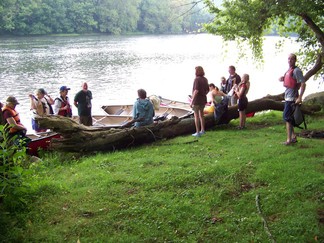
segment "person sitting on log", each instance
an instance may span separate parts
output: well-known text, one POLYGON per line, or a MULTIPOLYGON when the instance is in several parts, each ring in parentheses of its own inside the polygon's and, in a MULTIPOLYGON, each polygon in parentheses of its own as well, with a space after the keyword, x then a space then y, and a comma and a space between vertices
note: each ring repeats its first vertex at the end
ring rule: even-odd
POLYGON ((147 125, 153 124, 153 118, 155 114, 154 110, 153 105, 149 99, 147 97, 146 92, 144 89, 140 89, 136 92, 138 93, 138 97, 134 104, 133 113, 133 118, 131 121, 124 125, 124 127, 130 126, 130 125, 134 124, 135 127, 139 127, 147 125))
POLYGON ((209 92, 207 95, 207 106, 205 106, 204 110, 204 114, 213 113, 215 109, 216 106, 221 102, 224 97, 226 97, 226 94, 221 91, 212 83, 210 83, 209 86, 209 92))

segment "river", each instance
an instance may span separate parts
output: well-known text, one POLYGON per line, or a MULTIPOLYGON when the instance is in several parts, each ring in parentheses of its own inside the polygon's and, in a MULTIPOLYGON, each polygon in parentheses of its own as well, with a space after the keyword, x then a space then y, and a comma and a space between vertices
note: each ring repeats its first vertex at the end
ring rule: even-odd
MULTIPOLYGON (((33 93, 38 88, 43 88, 53 97, 58 96, 60 86, 65 85, 71 88, 69 95, 71 100, 81 88, 81 83, 86 81, 93 94, 93 114, 103 114, 100 106, 110 104, 133 103, 137 96, 137 89, 144 88, 149 95, 155 94, 167 98, 183 101, 187 101, 187 97, 191 92, 195 69, 197 65, 203 66, 208 80, 219 86, 221 76, 228 76, 228 65, 235 65, 239 75, 246 73, 250 74, 251 87, 248 95, 249 101, 270 94, 280 94, 284 89, 278 79, 288 69, 287 58, 289 53, 298 51, 298 44, 288 41, 279 51, 274 47, 280 37, 266 37, 264 47, 264 63, 260 65, 254 62, 249 49, 245 49, 246 57, 242 57, 234 43, 224 44, 220 37, 207 34, 198 35, 109 36, 35 37, 0 38, 0 101, 4 102, 8 95, 16 96, 20 103, 17 107, 24 125, 28 127, 28 132, 32 132, 30 122, 30 107, 28 94, 33 93)), ((307 88, 305 96, 311 93, 324 90, 323 84, 318 80, 312 80, 307 81, 307 88)), ((78 113, 73 107, 73 115, 78 113)))

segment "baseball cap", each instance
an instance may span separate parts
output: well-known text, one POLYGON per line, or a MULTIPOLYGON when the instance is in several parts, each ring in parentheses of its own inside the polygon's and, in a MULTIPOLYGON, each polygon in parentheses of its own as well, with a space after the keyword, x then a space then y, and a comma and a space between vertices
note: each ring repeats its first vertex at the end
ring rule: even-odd
POLYGON ((61 86, 60 89, 60 91, 70 90, 71 89, 66 86, 61 86))
POLYGON ((6 99, 6 103, 11 103, 15 105, 19 104, 19 103, 15 97, 14 96, 10 96, 6 99))

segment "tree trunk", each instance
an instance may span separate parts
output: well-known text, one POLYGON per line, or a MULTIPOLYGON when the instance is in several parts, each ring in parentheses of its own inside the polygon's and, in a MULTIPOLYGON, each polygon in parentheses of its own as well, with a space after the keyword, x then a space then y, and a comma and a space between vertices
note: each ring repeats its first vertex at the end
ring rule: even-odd
MULTIPOLYGON (((38 124, 44 128, 48 128, 62 135, 62 139, 58 139, 52 140, 51 147, 56 150, 76 152, 105 151, 112 151, 116 149, 127 148, 133 146, 151 142, 166 138, 170 138, 195 132, 194 118, 187 118, 181 119, 174 117, 169 120, 164 121, 148 126, 137 128, 124 128, 92 127, 88 127, 81 125, 69 118, 57 116, 37 117, 38 124)), ((283 98, 283 94, 273 96, 269 96, 249 102, 246 113, 257 112, 267 110, 275 110, 282 111, 284 107, 283 98)), ((239 117, 237 105, 228 108, 225 119, 222 123, 229 123, 230 121, 239 117)), ((206 129, 211 128, 220 122, 215 121, 213 113, 205 116, 206 124, 206 129)), ((316 106, 302 105, 302 111, 306 114, 311 114, 320 110, 320 106, 316 106)))

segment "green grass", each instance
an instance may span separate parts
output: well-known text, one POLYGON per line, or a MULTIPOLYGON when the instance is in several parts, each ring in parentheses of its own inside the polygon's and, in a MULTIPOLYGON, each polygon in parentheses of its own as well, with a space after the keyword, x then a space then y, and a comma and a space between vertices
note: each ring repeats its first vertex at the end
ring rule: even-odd
MULTIPOLYGON (((0 241, 9 242, 76 242, 79 238, 80 242, 270 242, 256 206, 256 195, 260 196, 259 203, 272 235, 277 242, 324 242, 323 216, 324 184, 323 169, 324 161, 323 140, 317 139, 298 138, 298 143, 293 146, 284 146, 280 143, 285 140, 285 128, 279 112, 269 112, 247 120, 248 130, 236 130, 237 120, 226 126, 219 126, 198 139, 188 135, 127 150, 83 156, 56 153, 43 155, 42 161, 32 165, 33 174, 26 180, 30 186, 24 196, 28 203, 24 206, 16 202, 5 201, 2 206, 0 223, 3 232, 0 236, 0 241)), ((309 129, 323 129, 323 118, 308 118, 309 129)))

